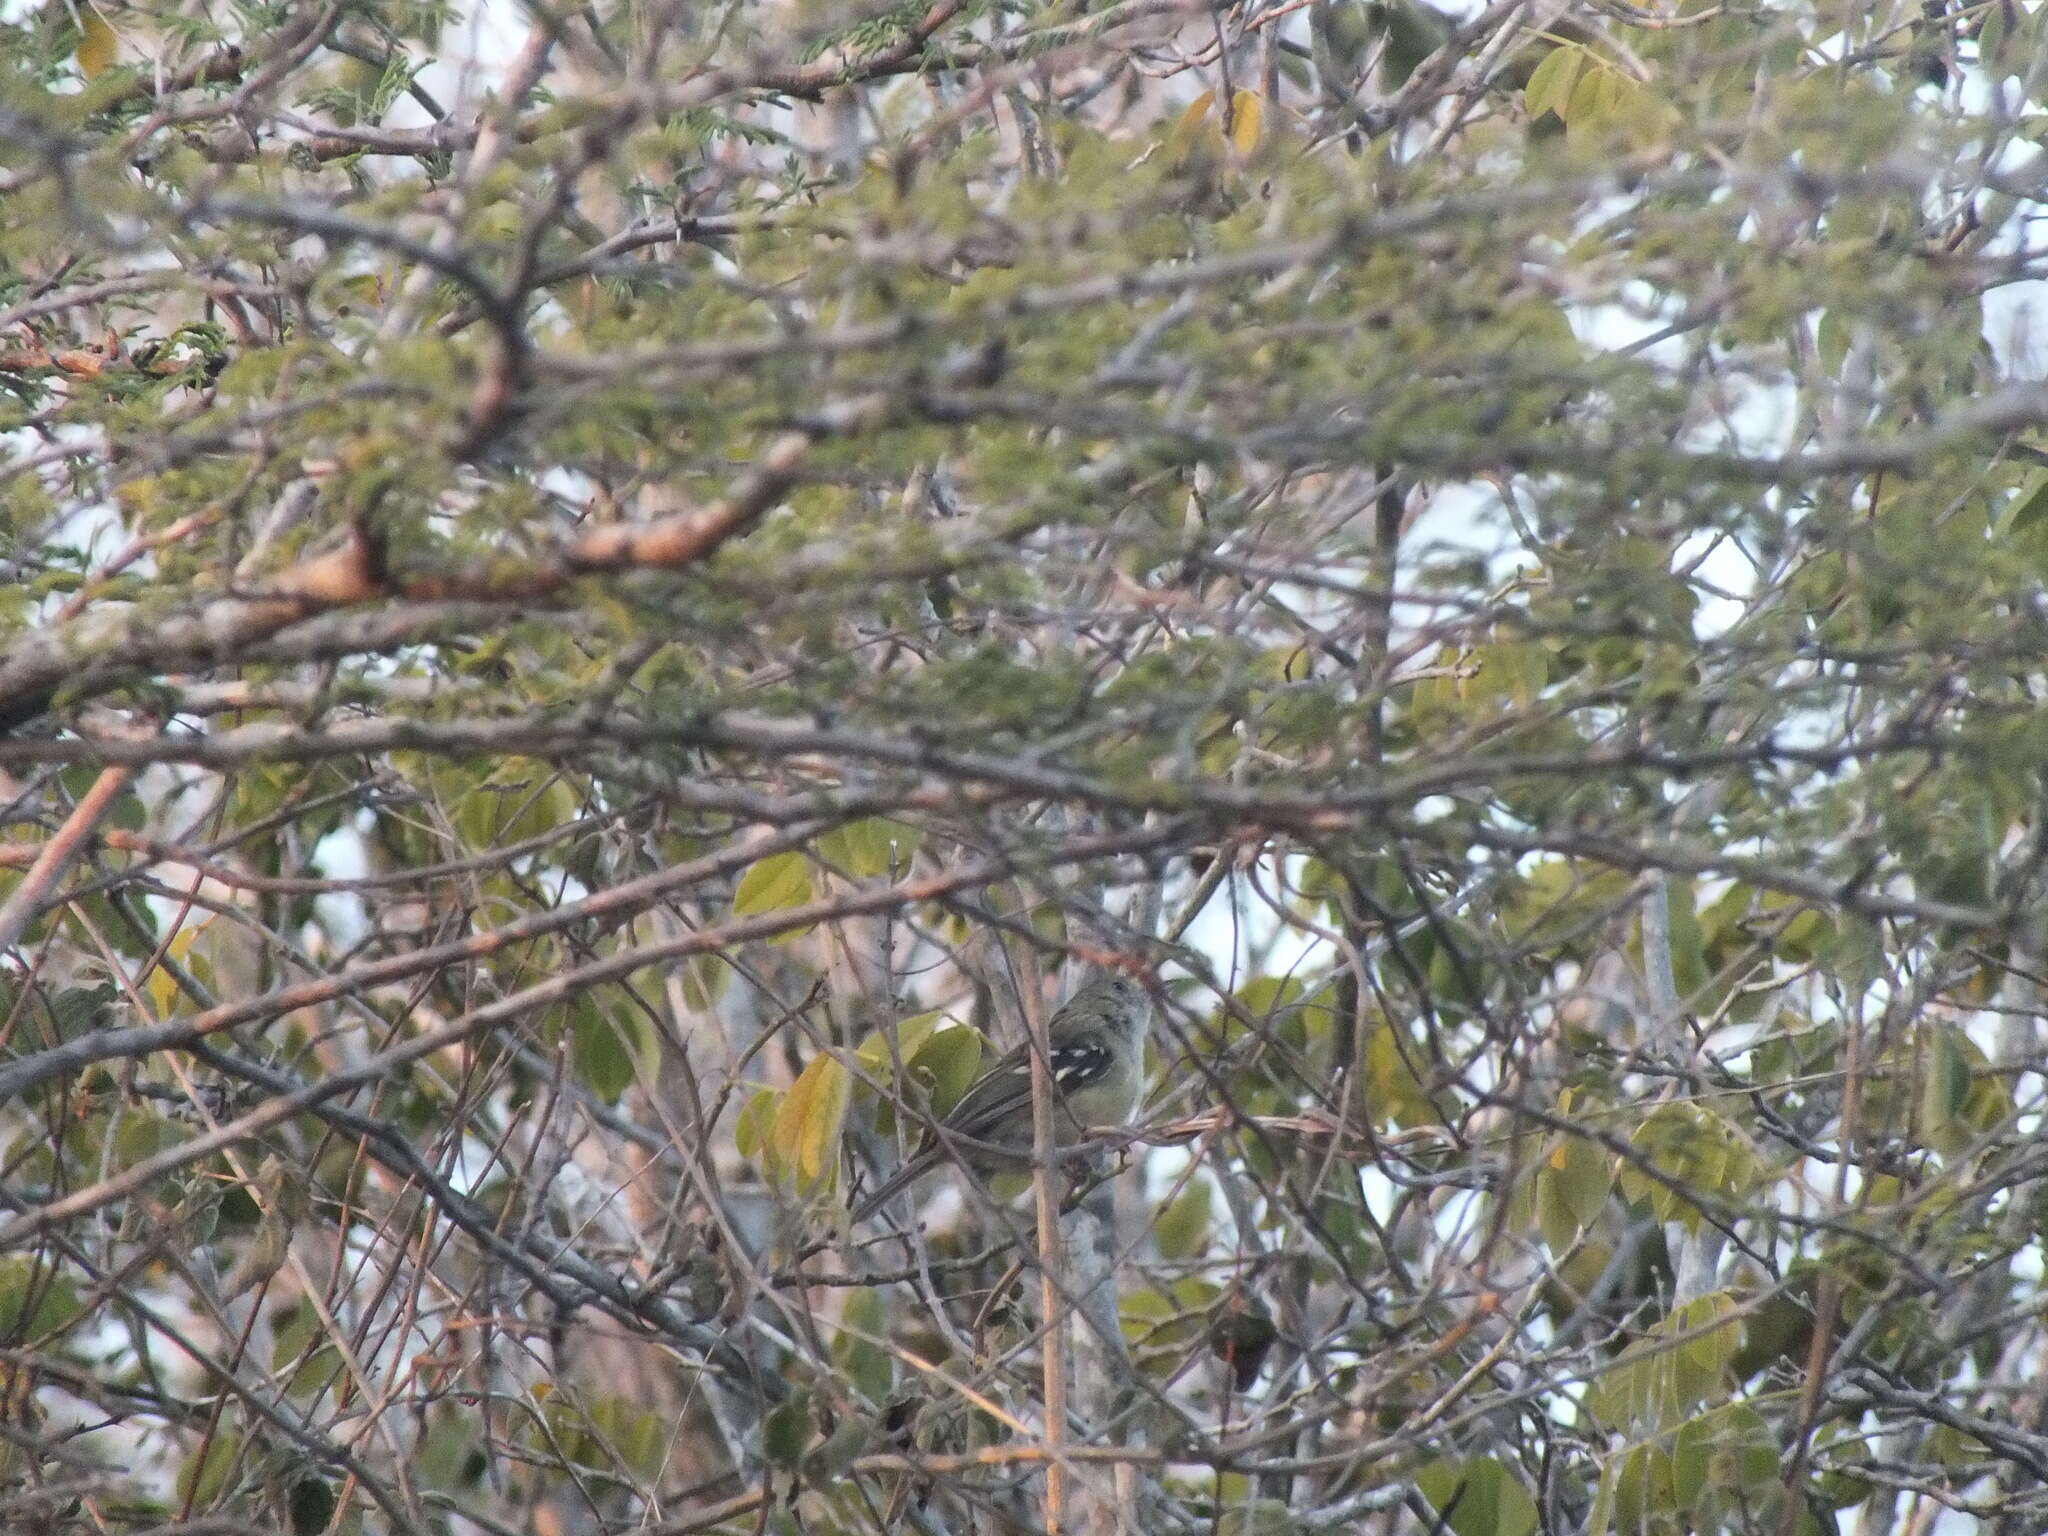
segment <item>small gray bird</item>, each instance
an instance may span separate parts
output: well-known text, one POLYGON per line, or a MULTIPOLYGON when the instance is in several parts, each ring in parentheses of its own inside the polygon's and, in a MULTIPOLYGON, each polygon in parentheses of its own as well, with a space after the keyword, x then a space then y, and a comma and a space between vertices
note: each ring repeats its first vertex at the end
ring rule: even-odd
MULTIPOLYGON (((1152 1003, 1144 988, 1128 977, 1108 973, 1092 979, 1057 1011, 1046 1027, 1050 1072, 1057 1099, 1052 1109, 1055 1145, 1072 1145, 1092 1128, 1123 1125, 1136 1108, 1143 1082, 1143 1056, 1152 1003)), ((1028 1040, 1012 1048, 978 1079, 940 1123, 939 1134, 928 1134, 915 1153, 853 1212, 853 1222, 865 1221, 897 1193, 950 1156, 982 1171, 1029 1164, 1033 1148, 1030 1044, 1028 1040)))

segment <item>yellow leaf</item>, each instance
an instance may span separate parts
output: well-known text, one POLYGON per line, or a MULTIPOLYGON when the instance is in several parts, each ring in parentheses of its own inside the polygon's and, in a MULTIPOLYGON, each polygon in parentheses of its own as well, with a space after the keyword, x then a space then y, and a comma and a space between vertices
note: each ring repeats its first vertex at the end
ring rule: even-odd
POLYGON ((765 1170, 773 1177, 779 1176, 770 1142, 776 1110, 775 1093, 770 1089, 763 1088, 757 1091, 743 1107, 735 1125, 735 1147, 741 1156, 751 1161, 766 1153, 769 1165, 765 1170))
POLYGON ((1247 90, 1237 90, 1233 92, 1226 135, 1240 154, 1250 154, 1259 142, 1262 125, 1262 100, 1257 93, 1247 90))
POLYGON ((850 1095, 851 1079, 843 1064, 827 1053, 812 1059, 777 1109, 770 1136, 771 1143, 802 1185, 816 1184, 831 1169, 850 1095))
POLYGON ((1190 103, 1176 123, 1174 132, 1191 135, 1202 123, 1214 102, 1216 94, 1214 88, 1203 91, 1190 103))
MULTIPOLYGON (((159 1019, 169 1018, 175 1013, 182 996, 180 985, 164 967, 157 967, 149 976, 147 987, 159 1019)), ((194 943, 211 922, 210 918, 203 921, 186 923, 173 937, 166 951, 167 958, 182 966, 187 966, 194 943)))
POLYGON ((87 9, 82 17, 80 39, 76 51, 76 60, 81 71, 88 80, 94 79, 113 62, 118 48, 118 39, 109 23, 94 11, 87 9))
POLYGON ((1204 91, 1193 100, 1176 121, 1166 140, 1167 157, 1177 165, 1196 157, 1210 158, 1228 146, 1241 156, 1251 154, 1262 137, 1264 104, 1257 92, 1233 88, 1227 110, 1211 114, 1218 102, 1215 90, 1204 91))
POLYGON ((1168 159, 1176 165, 1187 159, 1194 149, 1203 124, 1215 98, 1215 90, 1205 90, 1194 99, 1175 122, 1167 137, 1166 146, 1168 159))

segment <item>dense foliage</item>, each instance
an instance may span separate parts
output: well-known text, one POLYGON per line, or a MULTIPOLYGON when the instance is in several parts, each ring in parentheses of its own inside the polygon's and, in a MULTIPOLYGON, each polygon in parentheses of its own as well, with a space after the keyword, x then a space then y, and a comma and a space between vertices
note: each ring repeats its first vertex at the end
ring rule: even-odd
POLYGON ((0 1524, 19 1531, 808 1532, 1957 1533, 2048 1529, 2043 895, 2048 885, 2048 389, 2040 382, 2048 14, 2015 1, 1502 0, 1445 14, 1414 0, 917 0, 907 5, 478 0, 41 0, 0 28, 0 1524), (844 1212, 985 1064, 1101 965, 1141 974, 1158 1002, 1151 1100, 1094 1158, 979 1192, 947 1175, 857 1229, 844 1212))

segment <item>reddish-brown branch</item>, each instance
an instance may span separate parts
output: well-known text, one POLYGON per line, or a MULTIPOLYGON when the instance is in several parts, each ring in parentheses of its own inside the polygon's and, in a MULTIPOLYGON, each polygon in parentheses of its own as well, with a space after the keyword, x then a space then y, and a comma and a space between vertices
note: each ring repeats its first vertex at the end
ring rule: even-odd
POLYGON ((235 656, 316 613, 391 597, 428 602, 458 600, 504 604, 529 603, 556 593, 586 574, 634 569, 680 569, 699 562, 748 529, 785 494, 811 445, 823 434, 858 430, 878 420, 887 402, 878 395, 838 403, 819 414, 812 426, 774 438, 725 499, 708 508, 639 524, 600 526, 569 542, 534 564, 509 570, 493 567, 412 576, 395 583, 387 566, 382 538, 367 517, 356 518, 347 544, 306 559, 269 581, 261 591, 216 600, 180 619, 157 620, 152 637, 132 628, 126 615, 114 620, 115 632, 105 633, 90 614, 33 634, 0 659, 0 731, 35 717, 59 685, 81 682, 78 656, 92 657, 111 670, 139 646, 147 650, 153 670, 174 670, 180 663, 235 656))
POLYGON ((100 773, 57 834, 48 841, 22 881, 0 907, 0 953, 10 949, 95 828, 129 786, 134 770, 121 765, 110 765, 100 773))
POLYGON ((171 73, 160 84, 148 74, 141 74, 125 89, 105 101, 103 110, 117 108, 138 100, 157 99, 201 85, 237 82, 242 78, 249 62, 248 55, 237 45, 227 44, 171 73))

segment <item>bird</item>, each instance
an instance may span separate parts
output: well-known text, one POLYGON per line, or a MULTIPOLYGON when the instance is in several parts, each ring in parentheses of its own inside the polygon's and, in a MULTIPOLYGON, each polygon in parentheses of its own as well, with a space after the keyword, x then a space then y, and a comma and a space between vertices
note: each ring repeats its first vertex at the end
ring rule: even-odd
MULTIPOLYGON (((1056 1011, 1046 1028, 1050 1075, 1057 1098, 1053 1108, 1053 1139, 1056 1147, 1074 1144, 1091 1128, 1124 1124, 1136 1109, 1143 1080, 1143 1054, 1151 1012, 1151 998, 1136 980, 1111 972, 1093 978, 1056 1011)), ((1028 1164, 1034 1150, 1030 1044, 1028 1039, 1004 1054, 990 1070, 977 1079, 917 1150, 853 1212, 853 1223, 864 1221, 904 1188, 950 1156, 983 1170, 1028 1164)))

